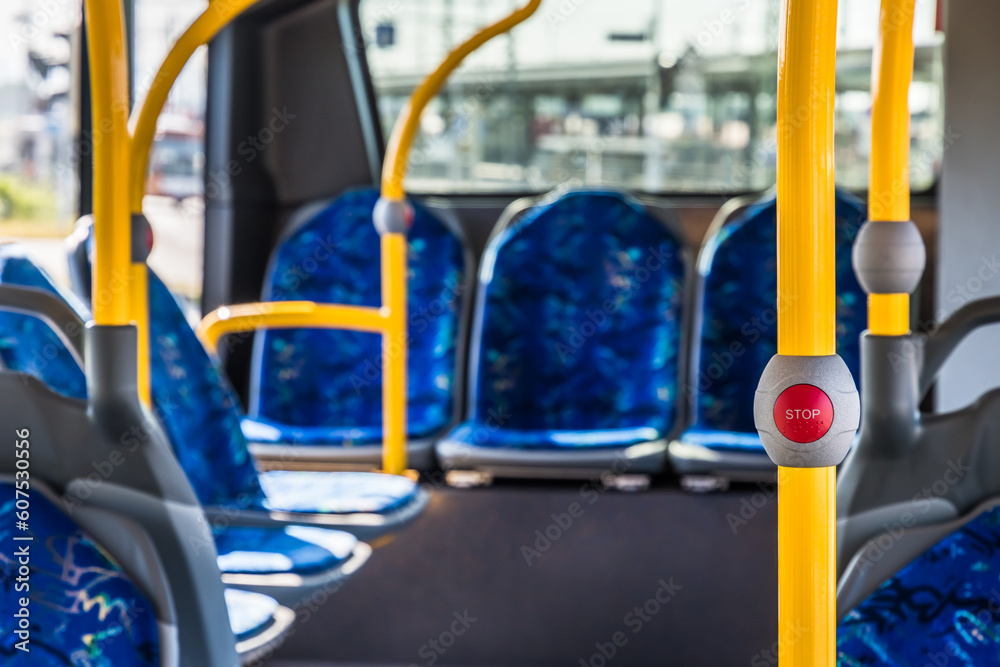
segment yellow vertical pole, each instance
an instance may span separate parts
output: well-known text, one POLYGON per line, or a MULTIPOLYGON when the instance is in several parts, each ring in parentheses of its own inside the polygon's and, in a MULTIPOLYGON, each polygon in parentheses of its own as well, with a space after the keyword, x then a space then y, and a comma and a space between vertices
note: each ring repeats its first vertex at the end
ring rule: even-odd
POLYGON ((145 262, 138 262, 130 264, 130 291, 129 300, 131 320, 137 329, 137 354, 138 358, 137 369, 137 385, 139 397, 143 404, 148 407, 152 407, 150 357, 150 335, 148 301, 148 270, 145 262))
MULTIPOLYGON (((382 230, 382 305, 387 321, 383 339, 383 411, 384 433, 383 467, 386 472, 400 474, 406 469, 406 411, 407 365, 406 361, 407 319, 406 234, 391 230, 382 230)), ((417 133, 422 112, 450 75, 468 55, 494 37, 508 31, 535 13, 542 0, 531 0, 500 21, 484 28, 450 52, 444 61, 416 89, 397 120, 387 146, 381 182, 382 201, 397 204, 405 202, 404 183, 408 157, 417 133)))
MULTIPOLYGON (((910 125, 908 94, 912 76, 914 51, 912 32, 915 0, 882 0, 878 36, 873 55, 872 78, 872 147, 870 167, 869 218, 871 222, 902 222, 910 219, 909 147, 910 125)), ((909 294, 878 294, 869 294, 869 331, 879 335, 904 335, 909 332, 909 294)))
POLYGON ((93 275, 93 318, 98 325, 127 325, 130 320, 130 220, 126 185, 129 177, 129 144, 127 127, 129 107, 128 55, 126 45, 123 9, 120 0, 85 0, 92 91, 94 176, 94 229, 95 241, 93 275))
MULTIPOLYGON (((784 0, 781 21, 781 42, 778 65, 778 150, 777 173, 778 257, 778 303, 789 304, 778 317, 778 354, 792 356, 822 356, 835 354, 835 322, 833 118, 837 0, 784 0)), ((803 468, 780 467, 779 472, 778 538, 779 612, 779 664, 783 667, 829 667, 835 663, 835 467, 803 468)))
MULTIPOLYGON (((238 15, 254 4, 258 0, 232 0, 222 3, 217 2, 203 12, 181 36, 168 53, 144 98, 131 117, 129 127, 132 139, 130 149, 130 179, 127 188, 131 213, 141 214, 145 191, 148 163, 155 135, 156 122, 177 77, 198 46, 205 44, 238 15)), ((147 406, 151 405, 150 340, 148 297, 148 268, 145 261, 132 263, 129 270, 132 282, 130 292, 130 318, 137 328, 138 340, 138 384, 140 397, 147 406)))
POLYGON ((383 405, 384 443, 383 470, 391 474, 403 474, 407 466, 406 446, 407 390, 407 241, 406 234, 386 233, 381 235, 382 277, 382 298, 383 308, 389 311, 383 338, 383 405))

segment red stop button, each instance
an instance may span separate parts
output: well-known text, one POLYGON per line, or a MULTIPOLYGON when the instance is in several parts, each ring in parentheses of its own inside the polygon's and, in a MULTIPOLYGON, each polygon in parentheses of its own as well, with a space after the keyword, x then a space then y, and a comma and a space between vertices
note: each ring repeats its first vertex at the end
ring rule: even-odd
POLYGON ((787 388, 779 396, 774 406, 773 416, 778 430, 787 438, 797 443, 811 443, 825 435, 831 427, 834 415, 832 403, 827 394, 817 387, 807 384, 798 384, 787 388))

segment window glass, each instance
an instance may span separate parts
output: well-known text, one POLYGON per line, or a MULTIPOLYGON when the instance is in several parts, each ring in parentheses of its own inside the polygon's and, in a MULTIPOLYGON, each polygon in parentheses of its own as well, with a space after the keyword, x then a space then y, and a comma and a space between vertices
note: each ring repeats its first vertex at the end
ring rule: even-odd
MULTIPOLYGON (((200 300, 202 283, 204 212, 204 126, 207 86, 207 49, 203 46, 192 58, 176 81, 158 122, 156 138, 151 156, 144 210, 153 228, 155 243, 148 264, 176 295, 189 299, 192 305, 200 300)), ((163 60, 177 38, 207 6, 206 0, 136 0, 135 66, 133 75, 137 101, 142 99, 163 60)))
MULTIPOLYGON (((619 186, 655 192, 730 192, 765 189, 775 181, 776 125, 776 67, 780 0, 620 0, 614 3, 564 0, 544 3, 537 14, 509 34, 497 38, 469 58, 425 112, 411 162, 409 188, 424 192, 543 191, 563 183, 619 186)), ((386 135, 416 84, 462 39, 521 4, 505 0, 362 0, 362 31, 386 135)), ((878 3, 870 0, 841 0, 839 17, 835 141, 838 183, 858 190, 867 187, 871 100, 869 93, 872 49, 877 31, 878 3)), ((917 3, 915 75, 910 97, 912 140, 912 186, 916 191, 929 187, 936 177, 942 151, 941 34, 936 29, 935 3, 917 3)))
POLYGON ((73 0, 4 0, 0 5, 0 169, 0 237, 18 242, 61 283, 67 280, 66 257, 60 240, 71 231, 78 207, 80 157, 75 147, 77 93, 72 86, 73 51, 79 44, 80 6, 73 0))

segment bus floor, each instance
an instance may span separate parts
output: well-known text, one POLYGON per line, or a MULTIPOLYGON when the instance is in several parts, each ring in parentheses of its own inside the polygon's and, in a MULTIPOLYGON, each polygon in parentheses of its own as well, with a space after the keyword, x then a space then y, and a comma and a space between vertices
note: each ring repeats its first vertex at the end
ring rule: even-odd
POLYGON ((668 479, 641 493, 601 492, 589 483, 498 483, 489 488, 466 490, 435 487, 429 507, 421 518, 392 541, 378 547, 367 565, 341 589, 302 601, 294 633, 277 650, 265 667, 394 666, 462 665, 467 667, 566 666, 583 667, 777 665, 776 499, 773 485, 735 485, 726 493, 687 495, 668 479))

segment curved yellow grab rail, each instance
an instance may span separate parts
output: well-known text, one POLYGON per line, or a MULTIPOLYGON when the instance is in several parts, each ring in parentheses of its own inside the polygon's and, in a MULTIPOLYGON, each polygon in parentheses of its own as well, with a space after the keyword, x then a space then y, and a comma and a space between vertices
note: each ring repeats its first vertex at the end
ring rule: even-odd
MULTIPOLYGON (((149 158, 156 132, 156 124, 171 89, 187 62, 198 47, 208 43, 220 30, 258 0, 213 0, 208 7, 183 33, 167 54, 145 96, 128 121, 128 129, 131 137, 130 166, 128 184, 128 204, 133 214, 142 214, 142 198, 146 193, 146 173, 149 168, 149 158)), ((149 360, 149 299, 146 261, 134 261, 128 269, 132 287, 129 302, 130 320, 135 323, 139 338, 138 378, 139 394, 145 404, 150 406, 151 394, 149 360)))
POLYGON ((405 206, 391 206, 405 202, 404 183, 408 159, 418 128, 421 114, 451 74, 468 55, 496 36, 508 31, 535 13, 542 0, 532 0, 507 17, 481 30, 450 53, 437 69, 428 76, 415 91, 397 120, 387 146, 382 175, 380 205, 390 204, 380 210, 376 207, 376 217, 385 214, 383 221, 375 220, 381 236, 382 288, 382 305, 388 316, 382 344, 383 381, 384 468, 387 472, 402 473, 406 467, 407 325, 407 243, 405 230, 408 224, 405 206))
POLYGON ((204 318, 197 329, 197 334, 203 345, 212 353, 217 352, 218 343, 224 336, 261 329, 302 328, 323 328, 382 333, 386 325, 386 316, 380 309, 367 307, 321 304, 305 301, 265 302, 222 307, 212 312, 204 318))
MULTIPOLYGON (((910 140, 910 124, 908 96, 912 76, 914 52, 913 40, 914 0, 882 0, 878 36, 873 55, 872 97, 872 147, 870 167, 869 221, 901 222, 910 220, 909 144, 910 140)), ((876 335, 903 335, 909 332, 909 294, 876 294, 869 294, 869 330, 876 335)))
POLYGON ((382 177, 382 196, 389 200, 400 201, 406 196, 403 186, 406 170, 406 163, 414 141, 422 112, 444 84, 448 77, 468 55, 496 36, 508 31, 534 14, 541 4, 541 0, 531 0, 530 2, 507 17, 483 29, 451 52, 436 70, 426 78, 416 90, 398 118, 387 146, 382 177))
MULTIPOLYGON (((822 356, 835 354, 835 323, 833 115, 837 0, 784 0, 778 68, 778 159, 777 163, 778 265, 778 302, 788 304, 778 316, 778 355, 822 356)), ((835 663, 835 467, 803 468, 780 467, 778 472, 779 664, 783 667, 832 667, 835 663)))
POLYGON ((94 321, 99 325, 127 325, 130 321, 130 229, 128 201, 120 185, 127 182, 129 171, 129 144, 127 127, 129 103, 128 53, 126 45, 123 12, 120 0, 85 0, 88 37, 93 110, 94 198, 93 206, 95 243, 92 292, 94 321))
POLYGON ((156 74, 143 100, 137 107, 130 120, 129 127, 132 138, 131 169, 129 183, 131 211, 135 213, 141 213, 150 153, 155 136, 157 121, 167 100, 170 90, 186 64, 197 48, 208 43, 216 34, 248 8, 259 0, 212 0, 207 8, 185 31, 170 50, 156 74))

